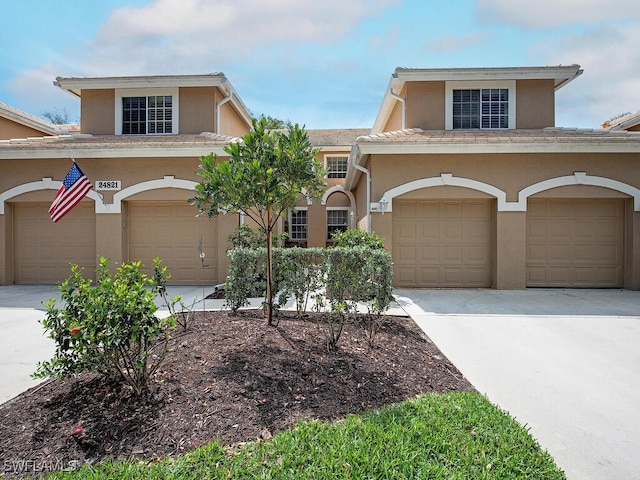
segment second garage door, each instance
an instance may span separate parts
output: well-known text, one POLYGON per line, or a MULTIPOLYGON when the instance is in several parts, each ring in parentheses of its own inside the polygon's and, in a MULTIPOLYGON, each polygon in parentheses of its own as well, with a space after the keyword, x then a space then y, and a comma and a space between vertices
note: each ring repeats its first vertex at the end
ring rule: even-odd
POLYGON ((489 200, 424 200, 410 201, 393 201, 393 241, 394 285, 401 287, 443 287, 484 288, 492 286, 492 219, 493 203, 489 200))
POLYGON ((622 287, 624 268, 623 264, 624 244, 624 201, 620 199, 531 199, 528 204, 527 223, 527 287, 570 287, 593 288, 622 287))
POLYGON ((128 206, 129 252, 129 260, 140 260, 145 266, 145 272, 150 273, 154 257, 160 257, 171 275, 170 283, 180 285, 199 285, 203 279, 208 284, 217 283, 217 220, 205 217, 195 218, 196 208, 184 202, 130 202, 128 206), (199 255, 198 246, 201 240, 205 255, 204 270, 199 255))

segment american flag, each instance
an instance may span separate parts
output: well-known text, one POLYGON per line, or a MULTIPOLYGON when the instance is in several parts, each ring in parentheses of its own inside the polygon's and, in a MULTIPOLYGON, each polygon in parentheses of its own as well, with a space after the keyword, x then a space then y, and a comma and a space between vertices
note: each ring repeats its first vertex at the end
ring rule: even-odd
POLYGON ((55 197, 51 206, 48 211, 53 222, 57 222, 62 218, 84 198, 92 187, 91 184, 75 162, 74 162, 66 176, 55 197))

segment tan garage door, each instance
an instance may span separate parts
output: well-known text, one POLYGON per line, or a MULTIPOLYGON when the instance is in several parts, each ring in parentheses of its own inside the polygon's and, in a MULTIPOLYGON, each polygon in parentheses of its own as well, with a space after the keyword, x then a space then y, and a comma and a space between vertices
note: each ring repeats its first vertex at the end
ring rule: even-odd
POLYGON ((69 263, 74 263, 85 267, 85 277, 93 278, 96 265, 96 235, 94 201, 83 201, 56 224, 51 221, 48 212, 51 203, 15 203, 15 284, 53 284, 63 280, 70 275, 69 263))
POLYGON ((153 258, 160 257, 171 275, 170 283, 180 285, 199 285, 204 275, 204 281, 210 284, 217 281, 217 220, 205 217, 195 218, 196 208, 184 202, 128 202, 129 260, 141 260, 145 266, 145 273, 152 273, 153 258), (206 266, 203 270, 198 249, 199 240, 202 240, 206 266))
POLYGON ((624 204, 622 199, 531 199, 528 204, 527 223, 527 287, 575 287, 590 288, 623 287, 623 256, 624 204))
POLYGON ((423 201, 394 201, 393 210, 393 241, 394 285, 402 287, 492 287, 492 202, 488 200, 425 200, 423 201))

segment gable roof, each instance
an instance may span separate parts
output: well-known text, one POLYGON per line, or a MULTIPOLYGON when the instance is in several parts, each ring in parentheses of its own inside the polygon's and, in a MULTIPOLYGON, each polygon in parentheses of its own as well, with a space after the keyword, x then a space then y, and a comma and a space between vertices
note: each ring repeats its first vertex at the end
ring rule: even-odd
POLYGON ((8 105, 4 103, 0 102, 0 116, 17 123, 41 132, 47 135, 58 135, 64 131, 58 126, 41 118, 35 116, 8 105))
POLYGON ((396 102, 397 96, 402 90, 407 82, 442 81, 467 81, 490 80, 540 80, 545 79, 554 81, 554 89, 558 90, 583 73, 578 64, 573 64, 565 66, 511 67, 477 68, 435 68, 427 69, 397 68, 392 75, 380 108, 372 129, 373 132, 381 132, 388 119, 396 102))

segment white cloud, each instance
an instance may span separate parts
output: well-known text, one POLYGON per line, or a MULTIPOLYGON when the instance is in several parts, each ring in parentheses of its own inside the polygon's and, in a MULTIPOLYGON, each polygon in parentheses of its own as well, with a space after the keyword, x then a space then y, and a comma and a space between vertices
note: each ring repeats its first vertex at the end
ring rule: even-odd
POLYGON ((446 53, 461 50, 469 46, 472 46, 487 40, 489 36, 487 33, 471 33, 473 34, 461 35, 445 35, 427 43, 426 48, 429 51, 439 53, 446 53))
MULTIPOLYGON (((11 89, 24 99, 34 91, 43 93, 39 100, 43 108, 65 107, 74 100, 68 94, 61 103, 58 91, 50 83, 58 76, 103 76, 204 73, 222 71, 228 74, 236 88, 245 71, 252 70, 250 82, 271 83, 279 82, 274 78, 264 78, 263 72, 286 78, 288 65, 300 58, 300 52, 308 47, 327 46, 333 47, 344 41, 358 25, 397 4, 397 0, 333 0, 311 1, 289 0, 156 0, 145 7, 126 7, 115 10, 86 44, 76 46, 73 51, 60 52, 52 62, 38 69, 25 72, 12 80, 11 89), (45 98, 47 94, 55 98, 55 103, 49 107, 54 102, 45 98)), ((306 63, 297 62, 298 72, 307 70, 312 59, 307 59, 306 63)), ((331 55, 327 52, 321 60, 330 61, 331 55)), ((310 88, 308 84, 298 88, 310 88)))
POLYGON ((530 2, 507 0, 477 0, 477 11, 481 19, 508 23, 517 26, 528 28, 550 28, 571 25, 580 25, 606 22, 618 19, 640 18, 640 2, 636 0, 618 0, 611 2, 600 0, 537 0, 530 2))
POLYGON ((637 47, 640 42, 640 29, 635 25, 620 26, 613 25, 601 28, 589 30, 579 35, 568 37, 562 41, 542 44, 537 47, 540 57, 548 58, 548 64, 580 64, 584 71, 583 75, 559 91, 557 110, 560 126, 579 126, 596 127, 606 120, 623 112, 636 111, 640 109, 640 51, 637 47), (584 125, 585 120, 590 124, 584 125))
POLYGON ((157 0, 150 5, 140 8, 125 8, 116 10, 100 29, 95 39, 89 47, 96 61, 85 65, 84 69, 116 71, 126 69, 129 74, 158 73, 169 70, 176 71, 176 65, 189 70, 210 71, 212 66, 228 60, 250 58, 258 62, 260 52, 275 46, 287 50, 305 43, 331 44, 342 38, 352 27, 366 18, 381 12, 390 2, 366 0, 324 0, 320 2, 301 2, 297 0, 157 0))

